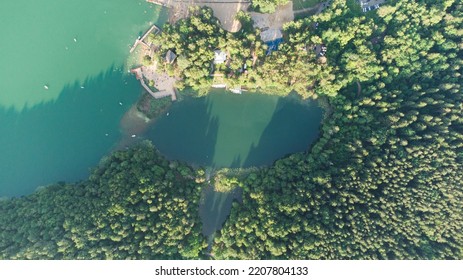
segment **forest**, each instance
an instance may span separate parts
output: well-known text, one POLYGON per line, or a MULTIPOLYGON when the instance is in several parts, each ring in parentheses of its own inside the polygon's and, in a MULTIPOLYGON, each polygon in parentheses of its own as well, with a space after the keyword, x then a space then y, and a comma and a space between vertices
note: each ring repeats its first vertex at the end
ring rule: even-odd
MULTIPOLYGON (((234 205, 231 215, 214 244, 213 255, 219 259, 463 259, 463 205, 462 201, 463 126, 461 84, 463 19, 461 2, 455 1, 404 1, 380 8, 375 14, 358 16, 343 5, 343 1, 334 1, 325 13, 291 24, 288 28, 291 37, 322 41, 327 47, 328 63, 335 67, 334 74, 340 87, 339 93, 329 98, 333 113, 322 126, 322 136, 309 152, 278 160, 272 167, 249 176, 244 183, 243 203, 234 205), (312 22, 319 22, 317 32, 309 32, 312 22)), ((318 91, 323 92, 323 84, 318 91)))
POLYGON ((463 58, 463 5, 457 0, 392 0, 374 12, 360 13, 341 0, 333 0, 323 13, 286 24, 284 31, 284 42, 278 50, 266 57, 264 46, 246 14, 239 14, 244 30, 232 35, 221 29, 210 10, 201 8, 190 18, 164 28, 162 48, 175 50, 178 56, 176 64, 166 65, 171 73, 184 77, 184 85, 205 94, 212 83, 209 74, 216 47, 229 52, 231 58, 230 67, 221 68, 226 79, 266 91, 284 95, 296 90, 303 98, 327 98, 330 107, 321 128, 321 136, 307 152, 295 154, 276 161, 272 166, 252 171, 243 178, 228 178, 221 173, 220 186, 239 185, 243 190, 242 203, 234 203, 230 216, 216 236, 210 253, 201 231, 198 210, 201 189, 206 185, 205 170, 166 160, 148 143, 115 153, 102 161, 87 180, 74 184, 61 183, 42 189, 32 195, 0 201, 0 259, 193 259, 211 257, 215 259, 463 259, 463 97, 461 93, 463 58), (321 60, 312 47, 326 46, 326 57, 321 60), (246 75, 241 69, 244 61, 249 67, 246 75))
POLYGON ((170 162, 160 156, 151 144, 145 142, 126 151, 115 152, 109 158, 103 159, 99 167, 95 168, 88 180, 75 184, 59 183, 39 190, 29 196, 0 201, 0 259, 197 259, 207 245, 205 239, 201 234, 201 225, 197 209, 204 180, 204 171, 200 169, 194 170, 190 167, 178 162, 170 162))

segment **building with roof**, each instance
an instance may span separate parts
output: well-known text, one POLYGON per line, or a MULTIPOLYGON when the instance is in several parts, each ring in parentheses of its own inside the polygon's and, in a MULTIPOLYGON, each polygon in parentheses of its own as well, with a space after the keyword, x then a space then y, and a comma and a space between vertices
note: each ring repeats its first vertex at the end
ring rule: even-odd
POLYGON ((227 59, 227 54, 224 52, 220 50, 215 50, 214 53, 214 64, 224 64, 227 59))
POLYGON ((167 63, 172 64, 175 60, 177 57, 177 56, 173 51, 169 50, 168 50, 166 54, 166 55, 165 59, 167 63))
POLYGON ((266 55, 270 55, 273 51, 277 51, 279 46, 283 41, 283 38, 279 38, 272 41, 264 42, 266 43, 268 47, 266 53, 266 55))

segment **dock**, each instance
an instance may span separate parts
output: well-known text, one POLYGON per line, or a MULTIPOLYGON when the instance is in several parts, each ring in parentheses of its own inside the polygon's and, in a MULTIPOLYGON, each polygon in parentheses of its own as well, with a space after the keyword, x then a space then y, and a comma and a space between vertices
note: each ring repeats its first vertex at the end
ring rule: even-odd
POLYGON ((155 4, 158 5, 165 7, 171 7, 172 5, 171 3, 169 6, 170 1, 166 0, 145 0, 149 3, 155 4))
POLYGON ((153 92, 149 86, 145 83, 143 76, 142 68, 138 67, 131 70, 131 73, 135 74, 136 78, 140 81, 140 83, 145 90, 153 97, 156 99, 159 99, 165 97, 171 96, 171 101, 176 101, 176 93, 174 88, 171 89, 173 90, 164 90, 156 92, 153 92))
POLYGON ((143 41, 155 30, 156 30, 156 34, 160 32, 161 30, 157 26, 153 24, 140 38, 140 36, 136 39, 134 44, 133 45, 130 50, 130 53, 132 53, 136 48, 139 44, 141 44, 147 47, 150 47, 150 45, 143 41))

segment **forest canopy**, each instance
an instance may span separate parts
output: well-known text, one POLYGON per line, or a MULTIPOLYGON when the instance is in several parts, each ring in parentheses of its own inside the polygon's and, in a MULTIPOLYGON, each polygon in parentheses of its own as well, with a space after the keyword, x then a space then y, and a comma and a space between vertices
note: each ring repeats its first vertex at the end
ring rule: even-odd
MULTIPOLYGON (((460 1, 399 0, 391 1, 372 12, 360 13, 342 0, 333 0, 323 13, 287 24, 284 30, 284 42, 278 50, 267 56, 258 32, 249 28, 249 18, 242 14, 244 31, 237 34, 225 33, 209 9, 197 10, 195 15, 175 25, 167 25, 161 35, 163 52, 174 50, 179 57, 175 65, 166 65, 169 71, 184 78, 184 85, 206 93, 212 82, 210 67, 216 48, 227 52, 231 58, 229 67, 219 69, 230 83, 240 83, 285 95, 294 90, 304 97, 322 96, 329 102, 328 115, 321 128, 321 136, 310 150, 278 160, 272 166, 250 172, 243 178, 220 176, 216 182, 218 187, 242 186, 243 192, 242 203, 234 203, 232 211, 222 230, 217 233, 209 256, 218 259, 463 259, 463 99, 462 92, 463 42, 463 7, 460 1), (312 48, 326 47, 326 61, 321 62, 312 48), (249 61, 247 75, 240 68, 249 61)), ((145 144, 126 151, 116 152, 96 168, 89 179, 77 184, 58 184, 25 197, 0 201, 0 257, 5 259, 24 258, 150 259, 163 258, 202 258, 208 252, 197 213, 201 189, 206 185, 204 169, 194 169, 182 163, 166 161, 152 146, 145 144)))
POLYGON ((213 254, 220 259, 463 259, 463 204, 462 200, 463 126, 461 85, 463 20, 461 3, 457 1, 420 1, 404 0, 380 8, 377 13, 358 16, 343 5, 344 1, 334 1, 325 13, 290 24, 291 36, 301 37, 303 33, 326 44, 328 60, 336 69, 336 80, 340 87, 338 94, 330 99, 333 114, 322 126, 323 135, 309 153, 295 155, 279 160, 269 169, 250 175, 244 183, 243 204, 235 204, 230 217, 215 242, 213 254), (314 35, 308 26, 317 21, 320 25, 314 35))
POLYGON ((177 162, 170 162, 159 155, 151 144, 144 143, 125 151, 116 152, 104 161, 93 172, 88 180, 75 184, 58 184, 44 188, 26 197, 12 199, 0 202, 0 259, 190 259, 199 258, 201 252, 207 245, 201 233, 201 225, 197 211, 204 172, 192 168, 177 162))

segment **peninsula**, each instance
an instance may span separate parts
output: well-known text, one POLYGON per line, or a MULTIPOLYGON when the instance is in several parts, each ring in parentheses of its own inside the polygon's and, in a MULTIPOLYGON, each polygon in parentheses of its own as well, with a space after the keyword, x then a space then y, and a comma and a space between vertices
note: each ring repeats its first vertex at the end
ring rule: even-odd
MULTIPOLYGON (((327 85, 332 83, 326 56, 326 46, 321 42, 312 43, 309 37, 303 39, 296 49, 284 42, 292 36, 283 28, 294 20, 294 14, 301 10, 294 11, 292 1, 278 8, 271 14, 254 12, 246 13, 251 3, 247 2, 212 1, 203 3, 205 7, 200 8, 203 2, 198 2, 197 6, 178 1, 150 1, 168 7, 170 15, 168 24, 161 29, 155 26, 151 27, 145 34, 136 40, 131 52, 139 45, 141 49, 141 66, 132 70, 147 92, 156 99, 169 95, 173 101, 177 99, 178 89, 191 88, 200 96, 207 94, 211 88, 224 88, 239 94, 245 91, 257 91, 284 96, 293 91, 298 92, 302 98, 317 98, 315 84, 320 83, 327 85), (278 50, 280 55, 271 55, 278 50), (313 73, 312 77, 304 73, 313 73)), ((157 103, 146 104, 146 97, 142 99, 145 103, 138 106, 147 116, 153 116, 152 111, 164 112, 157 103)), ((316 2, 309 10, 320 14, 328 4, 316 2)))

